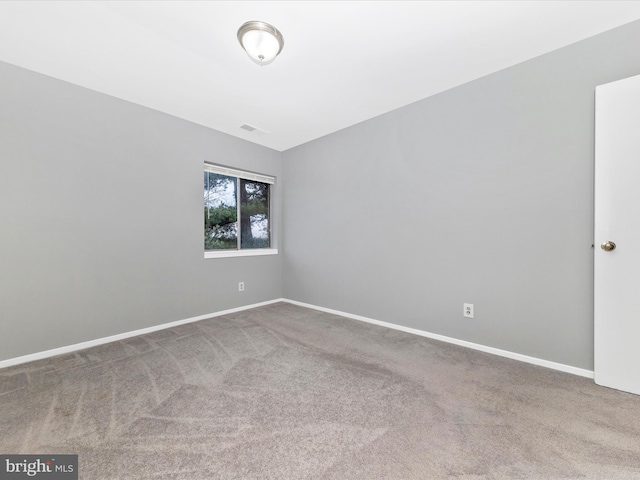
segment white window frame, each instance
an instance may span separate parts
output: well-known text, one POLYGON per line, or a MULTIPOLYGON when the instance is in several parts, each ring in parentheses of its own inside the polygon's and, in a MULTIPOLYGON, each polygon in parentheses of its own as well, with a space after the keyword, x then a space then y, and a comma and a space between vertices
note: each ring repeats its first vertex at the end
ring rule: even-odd
MULTIPOLYGON (((273 190, 272 186, 275 185, 275 177, 246 171, 204 162, 204 172, 208 172, 269 184, 269 202, 272 203, 273 194, 273 190)), ((272 248, 248 249, 204 250, 204 259, 213 258, 244 257, 249 256, 278 255, 278 248, 270 247, 272 248)), ((270 241, 273 242, 273 234, 272 227, 273 223, 271 214, 272 210, 271 205, 269 209, 270 213, 269 217, 270 241)))

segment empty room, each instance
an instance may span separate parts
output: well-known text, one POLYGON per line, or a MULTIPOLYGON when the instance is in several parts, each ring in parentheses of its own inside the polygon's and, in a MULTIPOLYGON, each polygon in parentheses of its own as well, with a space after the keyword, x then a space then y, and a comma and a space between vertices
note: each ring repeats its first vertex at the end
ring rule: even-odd
POLYGON ((640 197, 635 184, 640 173, 640 1, 2 1, 0 11, 0 479, 461 479, 640 479, 640 319, 634 300, 640 289, 640 197))

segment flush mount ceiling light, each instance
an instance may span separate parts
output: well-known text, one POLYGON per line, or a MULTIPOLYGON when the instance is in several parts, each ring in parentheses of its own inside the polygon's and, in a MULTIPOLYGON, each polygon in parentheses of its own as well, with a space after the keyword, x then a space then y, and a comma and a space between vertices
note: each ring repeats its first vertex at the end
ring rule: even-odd
POLYGON ((260 65, 267 65, 271 63, 281 51, 284 45, 284 40, 282 34, 273 26, 265 22, 259 21, 250 21, 243 24, 238 30, 237 37, 243 48, 254 62, 260 65))

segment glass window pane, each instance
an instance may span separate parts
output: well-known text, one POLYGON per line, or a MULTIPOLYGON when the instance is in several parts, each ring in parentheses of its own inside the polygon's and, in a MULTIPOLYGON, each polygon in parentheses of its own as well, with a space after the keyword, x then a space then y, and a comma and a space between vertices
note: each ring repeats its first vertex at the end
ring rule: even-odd
POLYGON ((240 179, 240 209, 241 249, 262 248, 270 248, 269 202, 269 184, 242 179, 240 179))
POLYGON ((237 178, 204 171, 204 240, 205 250, 230 249, 237 249, 237 234, 238 230, 237 215, 237 178))

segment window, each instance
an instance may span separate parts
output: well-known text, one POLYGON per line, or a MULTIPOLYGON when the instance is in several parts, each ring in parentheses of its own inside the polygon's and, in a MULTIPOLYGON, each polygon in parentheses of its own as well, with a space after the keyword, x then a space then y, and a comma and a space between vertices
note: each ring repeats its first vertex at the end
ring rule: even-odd
POLYGON ((277 253, 277 250, 271 248, 271 234, 270 205, 271 187, 274 183, 273 177, 251 173, 211 164, 204 164, 204 241, 205 257, 269 254, 277 253))

